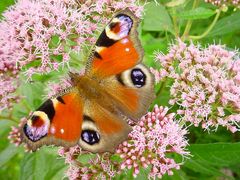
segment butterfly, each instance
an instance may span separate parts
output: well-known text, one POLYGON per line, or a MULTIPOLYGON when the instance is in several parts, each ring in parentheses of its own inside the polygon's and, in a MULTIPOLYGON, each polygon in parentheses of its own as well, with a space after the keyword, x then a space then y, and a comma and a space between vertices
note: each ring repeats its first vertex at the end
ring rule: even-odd
POLYGON ((81 76, 70 72, 70 78, 73 85, 68 89, 47 100, 36 110, 31 115, 21 130, 21 139, 33 151, 44 145, 53 145, 66 147, 70 147, 78 144, 82 149, 95 153, 98 152, 114 152, 114 149, 122 142, 127 139, 129 133, 132 129, 128 123, 127 119, 137 120, 146 113, 148 108, 154 98, 154 78, 147 67, 141 63, 144 53, 138 37, 137 28, 140 20, 128 9, 125 9, 114 16, 100 35, 93 49, 86 66, 85 74, 81 76))

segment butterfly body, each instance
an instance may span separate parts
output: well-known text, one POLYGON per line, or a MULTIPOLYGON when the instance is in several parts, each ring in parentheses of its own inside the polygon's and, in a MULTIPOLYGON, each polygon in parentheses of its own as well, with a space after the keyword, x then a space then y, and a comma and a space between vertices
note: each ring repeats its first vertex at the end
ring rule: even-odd
POLYGON ((153 89, 154 79, 147 67, 141 63, 143 55, 143 51, 139 42, 136 29, 138 24, 138 20, 128 9, 117 14, 106 27, 98 39, 87 64, 85 74, 81 76, 77 74, 70 73, 70 77, 72 82, 72 87, 60 94, 59 94, 43 103, 37 110, 33 112, 28 121, 24 126, 21 135, 24 142, 28 145, 30 149, 35 150, 43 145, 55 145, 69 147, 78 144, 84 149, 93 152, 113 152, 117 145, 123 141, 126 140, 131 129, 126 120, 128 117, 133 120, 137 120, 146 113, 149 106, 154 97, 154 91, 153 89))
POLYGON ((83 97, 87 97, 89 99, 95 99, 102 98, 106 96, 106 93, 103 86, 101 82, 93 79, 87 76, 80 76, 82 77, 77 77, 73 78, 74 85, 75 85, 79 92, 79 95, 83 97))

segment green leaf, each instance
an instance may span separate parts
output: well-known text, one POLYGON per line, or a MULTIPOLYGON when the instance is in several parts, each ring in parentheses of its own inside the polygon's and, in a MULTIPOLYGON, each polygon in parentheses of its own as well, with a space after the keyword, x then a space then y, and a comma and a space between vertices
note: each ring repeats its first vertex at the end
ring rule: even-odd
POLYGON ((189 149, 193 157, 186 161, 186 162, 184 166, 196 172, 199 172, 205 174, 219 176, 223 176, 224 174, 223 173, 219 171, 219 169, 239 164, 240 162, 240 143, 214 143, 212 144, 194 144, 190 145, 188 149, 189 149))
POLYGON ((78 44, 78 43, 70 39, 67 39, 66 42, 67 45, 72 46, 77 46, 78 44))
POLYGON ((173 170, 173 174, 174 175, 170 176, 167 174, 164 175, 162 179, 165 180, 186 180, 187 178, 187 176, 185 172, 181 170, 173 170))
POLYGON ((239 31, 240 31, 240 12, 236 12, 228 16, 223 18, 218 21, 213 29, 208 35, 208 37, 211 37, 221 35, 221 36, 232 32, 239 31))
POLYGON ((157 96, 152 104, 157 104, 163 106, 169 106, 169 102, 168 104, 170 97, 170 88, 173 82, 171 79, 164 79, 164 80, 160 82, 156 87, 155 85, 155 91, 157 95, 157 96))
POLYGON ((150 3, 145 6, 146 12, 143 23, 143 30, 148 31, 168 31, 172 33, 174 33, 173 30, 173 26, 172 21, 168 13, 168 12, 163 5, 159 4, 160 5, 156 5, 153 1, 152 3, 150 3))
POLYGON ((71 67, 73 67, 77 69, 77 68, 80 69, 84 66, 82 65, 85 65, 88 57, 88 55, 83 55, 85 54, 81 52, 81 53, 76 52, 72 51, 69 55, 70 55, 70 63, 69 63, 71 67))
POLYGON ((49 43, 49 47, 52 48, 57 48, 59 46, 60 42, 60 37, 57 35, 55 35, 51 37, 51 39, 49 43))
POLYGON ((6 10, 8 6, 13 5, 14 4, 14 0, 3 0, 5 1, 0 1, 0 14, 2 14, 2 12, 6 10))
MULTIPOLYGON (((9 141, 7 137, 8 137, 10 129, 11 129, 10 127, 14 125, 16 125, 16 123, 7 119, 1 119, 0 122, 1 131, 0 132, 0 137, 1 141, 0 146, 0 152, 1 154, 4 150, 5 149, 6 149, 9 144, 9 141)), ((2 161, 1 157, 5 158, 3 155, 2 157, 0 153, 0 163, 1 165, 2 161)))
POLYGON ((186 11, 184 11, 180 13, 176 14, 177 17, 183 19, 189 20, 202 19, 206 19, 214 15, 216 12, 210 9, 205 8, 201 7, 198 8, 186 11))
POLYGON ((30 107, 34 109, 37 108, 38 108, 42 101, 43 91, 44 88, 43 83, 39 82, 37 82, 30 84, 31 83, 26 83, 23 85, 19 87, 21 94, 26 97, 26 101, 30 107))
MULTIPOLYGON (((57 154, 56 152, 52 150, 48 150, 47 148, 42 149, 36 152, 29 154, 31 153, 26 154, 21 163, 21 171, 20 180, 34 180, 53 179, 57 179, 56 175, 59 174, 59 171, 62 171, 65 166, 63 159, 58 158, 57 154)), ((61 179, 64 175, 65 174, 61 174, 58 178, 61 179)))
POLYGON ((142 45, 144 49, 145 54, 144 59, 144 64, 145 64, 151 67, 157 67, 158 65, 154 59, 154 52, 158 51, 165 52, 167 51, 167 39, 165 38, 156 38, 151 35, 151 33, 146 33, 146 34, 141 36, 141 39, 142 45))
POLYGON ((4 165, 6 163, 18 153, 19 149, 20 148, 18 148, 14 145, 13 144, 9 144, 5 149, 0 152, 0 167, 4 165))

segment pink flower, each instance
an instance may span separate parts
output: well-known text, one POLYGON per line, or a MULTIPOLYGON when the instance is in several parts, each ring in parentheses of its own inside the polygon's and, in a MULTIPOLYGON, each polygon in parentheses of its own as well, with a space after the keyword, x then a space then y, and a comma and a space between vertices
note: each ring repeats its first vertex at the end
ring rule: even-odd
POLYGON ((179 40, 177 44, 170 47, 170 51, 168 55, 156 54, 156 60, 164 67, 158 71, 156 70, 152 70, 156 77, 160 81, 164 81, 168 78, 172 78, 174 81, 170 90, 171 98, 169 102, 172 105, 177 104, 182 111, 177 112, 181 112, 182 120, 185 121, 190 122, 196 126, 202 125, 204 129, 216 128, 220 125, 227 127, 231 132, 240 131, 240 119, 230 117, 227 112, 229 112, 234 115, 239 115, 240 113, 239 109, 240 105, 240 86, 239 77, 240 71, 239 64, 240 60, 238 57, 238 52, 226 50, 222 45, 211 45, 206 48, 202 48, 191 43, 189 46, 179 40), (158 74, 162 74, 164 72, 164 76, 160 78, 158 74))
MULTIPOLYGON (((22 144, 21 138, 20 137, 20 133, 21 129, 19 128, 23 127, 23 125, 27 122, 27 118, 22 118, 19 123, 18 127, 12 126, 12 129, 9 134, 8 138, 12 144, 16 144, 14 145, 19 146, 21 144, 22 144)), ((27 148, 26 146, 26 150, 28 150, 27 148)))
MULTIPOLYGON (((18 102, 20 100, 20 96, 15 93, 16 90, 20 83, 18 78, 19 78, 18 74, 18 70, 11 71, 13 70, 9 69, 11 70, 1 71, 1 68, 0 71, 0 88, 1 86, 0 93, 0 112, 7 108, 11 111, 14 102, 18 102)), ((1 63, 0 61, 0 65, 1 67, 1 63)))
POLYGON ((235 6, 239 8, 240 4, 240 0, 205 0, 205 2, 210 3, 217 6, 231 6, 229 5, 235 6))

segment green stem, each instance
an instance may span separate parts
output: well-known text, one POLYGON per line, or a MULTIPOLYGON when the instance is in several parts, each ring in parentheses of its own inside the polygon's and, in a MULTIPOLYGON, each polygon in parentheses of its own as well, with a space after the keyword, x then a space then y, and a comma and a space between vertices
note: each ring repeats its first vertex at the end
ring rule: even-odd
MULTIPOLYGON (((183 34, 181 38, 184 42, 186 38, 187 37, 191 28, 193 21, 192 20, 188 20, 183 34)), ((193 4, 192 9, 194 9, 198 6, 199 2, 199 0, 194 0, 193 4)))
POLYGON ((207 34, 208 36, 208 33, 212 30, 219 18, 221 13, 221 10, 218 9, 216 12, 216 15, 213 21, 210 25, 206 30, 205 32, 200 35, 196 36, 188 36, 188 39, 197 40, 204 38, 207 34))
POLYGON ((157 97, 161 94, 165 87, 167 83, 167 80, 166 80, 162 82, 159 89, 156 94, 157 97))
POLYGON ((11 116, 0 116, 0 120, 8 120, 12 121, 16 123, 19 123, 19 121, 11 116))
POLYGON ((25 99, 21 102, 23 102, 23 105, 28 112, 30 112, 32 110, 29 106, 25 99))
POLYGON ((173 11, 173 15, 172 18, 174 27, 175 37, 178 37, 179 35, 179 31, 178 27, 177 18, 175 14, 176 14, 176 9, 171 10, 173 11))

